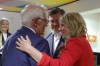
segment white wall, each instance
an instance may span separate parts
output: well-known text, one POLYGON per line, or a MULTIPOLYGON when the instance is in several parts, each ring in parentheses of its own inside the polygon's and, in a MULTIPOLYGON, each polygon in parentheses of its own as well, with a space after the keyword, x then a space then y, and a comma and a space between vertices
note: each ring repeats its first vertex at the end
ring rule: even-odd
POLYGON ((98 29, 99 27, 97 35, 98 39, 97 37, 97 44, 98 42, 97 47, 98 52, 100 52, 100 13, 97 15, 99 15, 98 18, 98 23, 99 21, 98 25, 98 29))
POLYGON ((12 34, 13 33, 18 29, 20 28, 21 24, 21 20, 20 13, 13 12, 1 11, 0 12, 0 18, 4 17, 8 19, 9 23, 9 30, 12 34))
POLYGON ((88 35, 96 35, 97 37, 97 41, 95 42, 90 42, 90 44, 94 52, 100 52, 100 14, 98 13, 94 14, 91 14, 83 15, 84 20, 85 19, 88 31, 88 35))

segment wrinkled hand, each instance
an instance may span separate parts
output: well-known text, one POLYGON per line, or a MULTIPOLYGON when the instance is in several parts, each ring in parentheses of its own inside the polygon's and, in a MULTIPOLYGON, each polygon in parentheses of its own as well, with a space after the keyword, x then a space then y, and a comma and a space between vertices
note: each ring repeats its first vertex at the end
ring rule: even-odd
POLYGON ((21 35, 19 39, 18 37, 18 41, 16 41, 17 46, 15 47, 20 50, 28 53, 30 48, 32 47, 31 44, 31 42, 28 36, 26 34, 26 39, 24 39, 21 35))

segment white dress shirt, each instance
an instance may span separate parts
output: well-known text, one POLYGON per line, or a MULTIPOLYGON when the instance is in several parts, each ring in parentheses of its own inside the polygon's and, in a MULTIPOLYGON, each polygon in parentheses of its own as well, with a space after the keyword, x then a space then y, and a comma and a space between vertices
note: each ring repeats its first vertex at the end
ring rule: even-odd
POLYGON ((3 33, 4 42, 5 40, 6 42, 7 37, 7 33, 3 33))
POLYGON ((59 43, 61 37, 61 33, 54 33, 54 42, 53 49, 53 53, 55 53, 55 51, 59 43))

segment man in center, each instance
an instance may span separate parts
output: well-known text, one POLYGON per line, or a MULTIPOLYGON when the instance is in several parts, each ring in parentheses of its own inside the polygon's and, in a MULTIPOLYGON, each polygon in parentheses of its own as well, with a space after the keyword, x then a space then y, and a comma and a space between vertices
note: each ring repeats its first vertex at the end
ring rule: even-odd
POLYGON ((50 49, 50 53, 51 57, 56 58, 57 58, 57 57, 59 53, 59 49, 63 46, 64 42, 64 39, 62 39, 61 33, 60 33, 58 29, 59 29, 60 25, 59 19, 62 17, 65 12, 64 10, 57 7, 50 9, 49 12, 49 20, 50 18, 52 32, 44 36, 45 40, 46 38, 49 44, 50 49))

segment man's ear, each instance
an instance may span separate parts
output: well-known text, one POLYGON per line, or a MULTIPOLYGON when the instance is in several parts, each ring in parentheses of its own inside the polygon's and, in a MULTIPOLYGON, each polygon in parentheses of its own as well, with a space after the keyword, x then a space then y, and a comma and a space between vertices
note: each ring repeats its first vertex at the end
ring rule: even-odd
POLYGON ((33 21, 32 19, 32 26, 37 27, 38 19, 34 19, 33 21))

